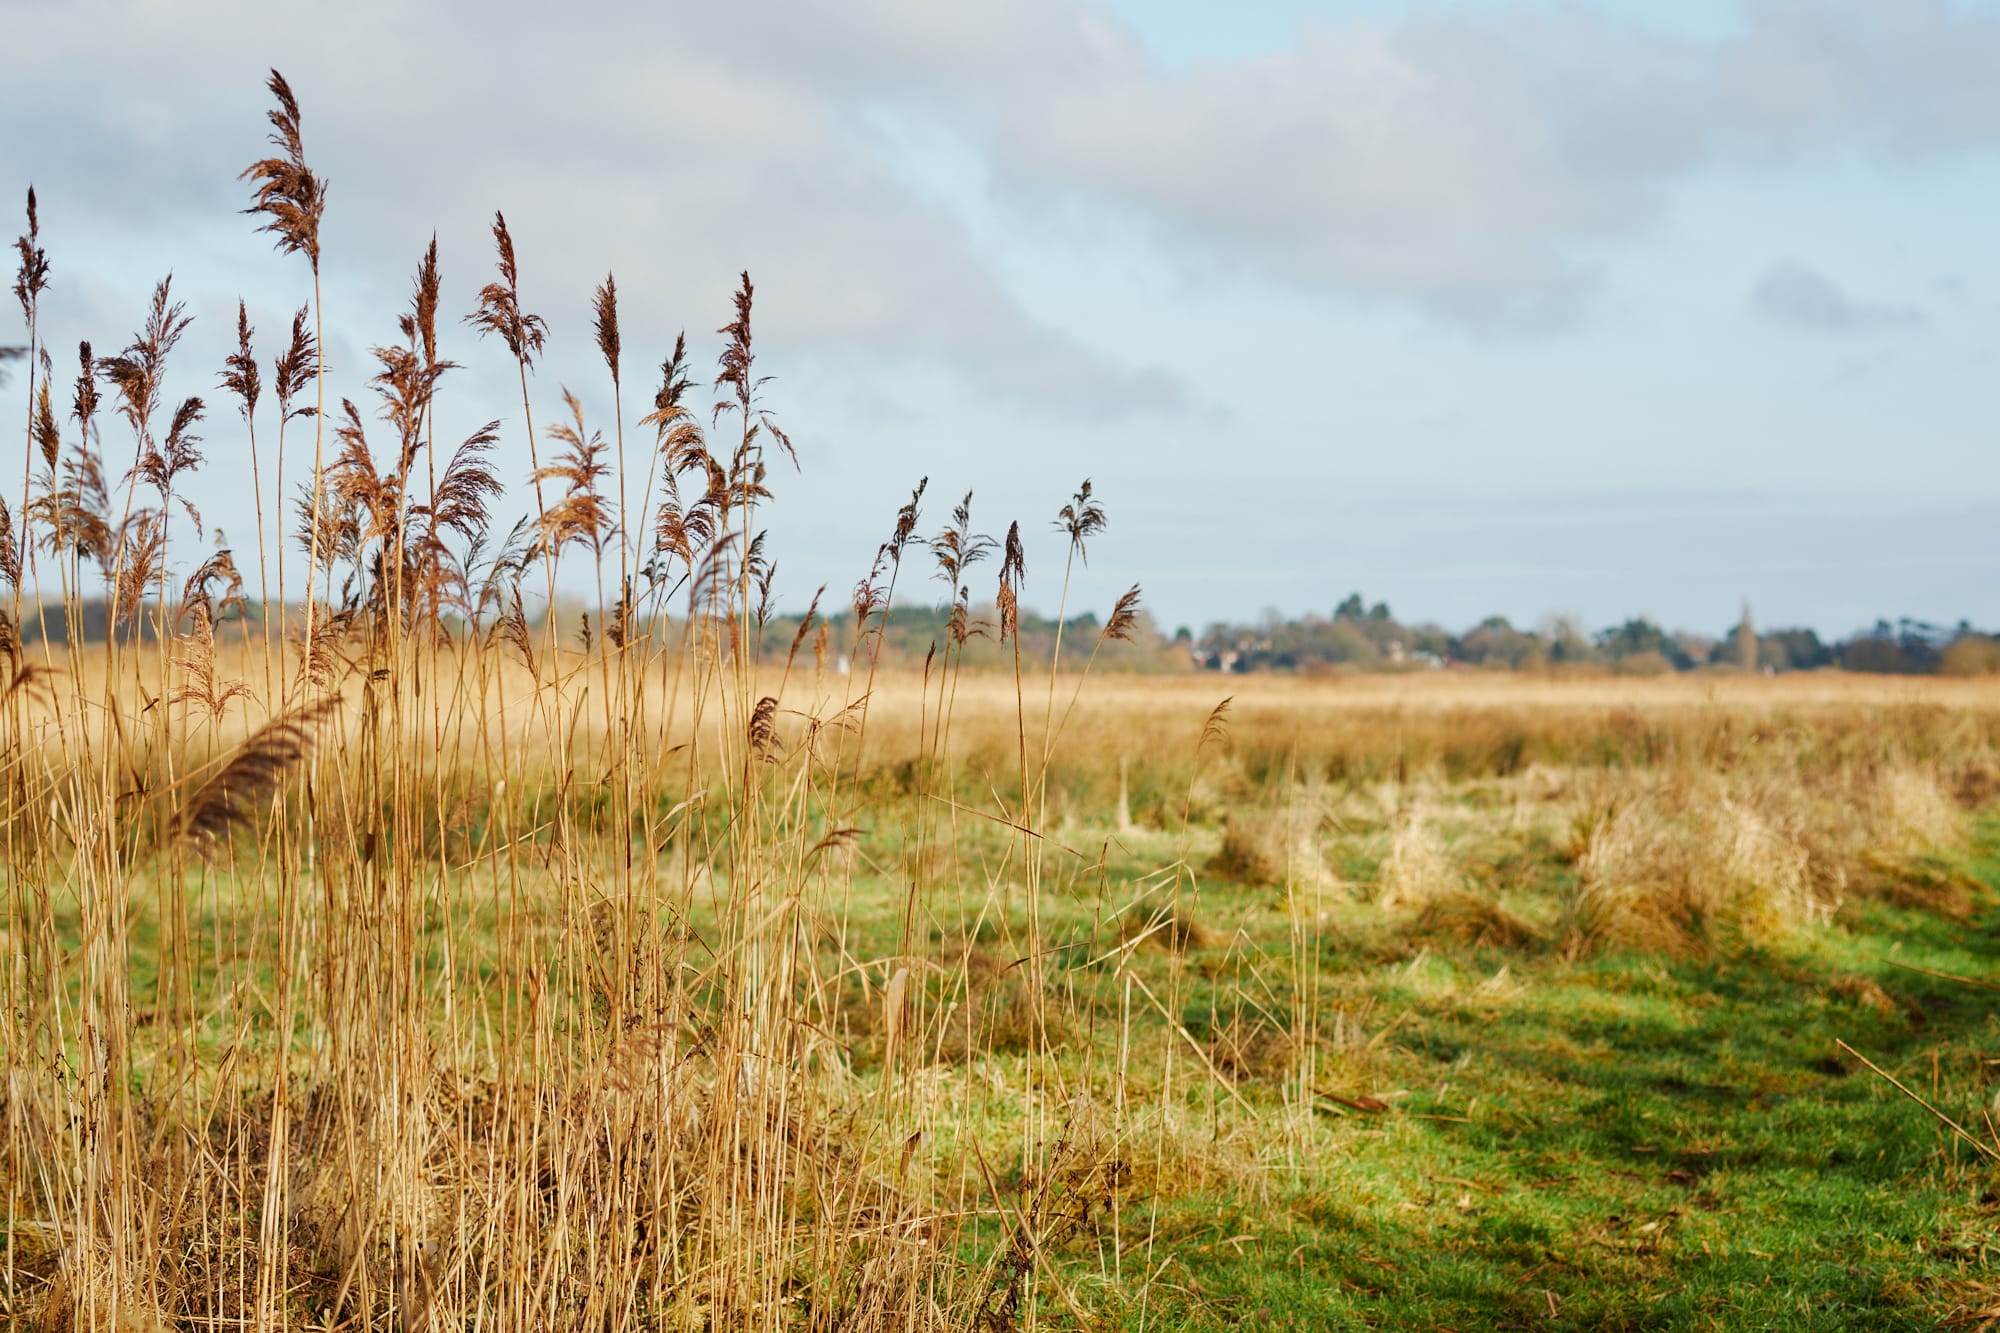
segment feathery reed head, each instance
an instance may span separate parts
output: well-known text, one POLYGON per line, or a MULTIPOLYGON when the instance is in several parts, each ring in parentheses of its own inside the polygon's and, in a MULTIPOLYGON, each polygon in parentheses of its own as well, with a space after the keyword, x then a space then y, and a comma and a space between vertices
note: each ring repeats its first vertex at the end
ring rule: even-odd
POLYGON ((40 294, 47 288, 50 269, 45 250, 40 246, 37 202, 35 190, 30 186, 27 192, 27 233, 18 239, 17 246, 20 257, 13 291, 22 308, 24 318, 32 327, 35 322, 40 294))
POLYGON ((508 609, 499 617, 498 628, 502 638, 518 652, 531 678, 539 678, 533 646, 533 639, 517 578, 511 586, 508 609))
MULTIPOLYGON (((63 464, 63 481, 58 489, 37 501, 38 513, 50 531, 49 549, 93 559, 107 575, 115 563, 115 546, 108 491, 99 456, 88 423, 88 414, 78 413, 86 423, 81 440, 63 464)), ((88 359, 88 344, 84 344, 84 354, 88 359)))
POLYGON ((973 493, 968 491, 962 501, 954 508, 951 520, 930 543, 938 568, 937 577, 951 588, 956 596, 961 578, 968 569, 991 553, 996 544, 991 537, 973 532, 970 526, 970 509, 973 493))
POLYGON ((1107 521, 1104 510, 1093 498, 1093 487, 1090 479, 1085 479, 1069 503, 1060 510, 1054 526, 1068 535, 1073 552, 1087 564, 1087 540, 1103 530, 1107 521))
POLYGON ((518 270, 513 243, 503 214, 496 211, 492 227, 501 282, 487 284, 479 293, 477 310, 465 320, 482 334, 500 337, 523 369, 530 368, 543 349, 548 331, 542 318, 521 310, 518 283, 518 270))
POLYGON ((197 528, 203 526, 200 514, 188 500, 174 495, 174 484, 180 475, 199 466, 203 458, 196 446, 202 441, 192 428, 204 418, 205 406, 200 397, 190 397, 182 402, 175 412, 164 444, 158 448, 148 448, 133 471, 154 488, 164 501, 170 498, 178 499, 197 528))
POLYGON ((219 721, 232 700, 249 697, 249 691, 242 681, 222 679, 217 668, 213 618, 205 601, 194 601, 183 606, 181 616, 194 622, 192 630, 180 636, 181 646, 175 658, 183 674, 183 683, 170 697, 169 702, 198 705, 212 721, 219 721))
POLYGON ((499 437, 500 422, 490 421, 459 444, 439 478, 432 502, 422 510, 437 529, 454 531, 469 542, 478 540, 488 526, 488 503, 504 494, 504 487, 490 463, 490 454, 499 437))
POLYGON ((187 614, 190 608, 199 607, 213 618, 226 617, 232 609, 241 612, 247 605, 244 582, 234 561, 231 549, 225 545, 218 545, 217 549, 192 573, 183 585, 181 601, 182 615, 187 614), (216 595, 220 584, 220 598, 216 595))
POLYGON ((51 390, 51 375, 45 374, 38 385, 33 426, 34 443, 45 464, 53 473, 60 451, 60 433, 53 410, 51 390))
POLYGON ((564 495, 544 509, 537 523, 537 550, 551 558, 571 543, 582 542, 599 551, 615 530, 614 518, 599 486, 610 470, 604 458, 607 447, 599 433, 586 431, 581 404, 566 387, 562 393, 571 419, 551 426, 548 433, 566 447, 552 463, 536 471, 535 480, 562 482, 564 495))
POLYGON ((199 787, 183 806, 175 821, 174 834, 205 857, 213 857, 230 837, 249 826, 280 792, 288 775, 310 752, 320 727, 335 715, 342 702, 338 696, 329 696, 280 715, 251 735, 218 771, 199 787))
POLYGON ((753 754, 768 763, 776 763, 779 757, 779 747, 776 732, 775 720, 778 708, 778 699, 768 695, 759 698, 754 707, 748 729, 748 738, 753 754))
POLYGON ((261 230, 273 233, 280 253, 304 253, 316 275, 320 264, 320 226, 326 200, 326 182, 307 167, 303 153, 300 110, 296 99, 282 75, 273 68, 266 84, 279 105, 267 114, 273 130, 269 140, 283 155, 256 161, 238 176, 258 182, 253 204, 243 212, 268 218, 261 230))
POLYGON ((640 420, 640 426, 651 425, 656 429, 656 441, 670 485, 678 474, 701 466, 700 459, 705 450, 705 441, 698 419, 687 406, 685 400, 694 385, 689 374, 684 331, 677 336, 673 351, 661 364, 661 384, 654 397, 654 410, 640 420))
POLYGON ((111 384, 118 396, 118 410, 145 443, 150 443, 150 420, 158 408, 164 377, 166 360, 192 321, 183 303, 171 300, 171 273, 156 285, 144 328, 119 356, 102 359, 97 365, 99 375, 111 384))
POLYGON ((441 282, 439 269, 437 239, 434 232, 417 272, 412 301, 412 318, 415 333, 427 366, 437 364, 437 335, 436 322, 441 282))
POLYGON ((313 381, 318 372, 319 358, 315 336, 309 324, 309 307, 301 307, 293 316, 290 341, 286 351, 274 360, 275 392, 283 419, 316 416, 317 407, 309 404, 294 410, 289 406, 313 381))
POLYGON ((1132 631, 1136 627, 1140 603, 1140 586, 1135 584, 1117 600, 1100 636, 1104 640, 1132 640, 1132 631))
POLYGON ((751 461, 741 456, 758 448, 755 442, 762 433, 776 440, 797 469, 800 460, 787 434, 777 426, 771 414, 758 407, 759 391, 770 379, 756 376, 752 331, 754 287, 747 269, 741 273, 740 285, 734 297, 735 319, 718 330, 726 340, 718 361, 718 374, 712 386, 730 395, 714 405, 712 423, 729 409, 738 412, 744 437, 731 471, 745 472, 751 461))
POLYGON ((225 359, 225 369, 220 378, 221 385, 238 398, 242 415, 247 423, 251 421, 261 394, 261 380, 252 345, 254 331, 248 320, 246 304, 239 298, 238 349, 225 359))
POLYGON ((13 516, 4 498, 0 498, 0 582, 12 587, 19 587, 22 571, 19 547, 16 543, 13 516))
MULTIPOLYGON (((727 339, 719 360, 718 374, 713 387, 730 391, 736 400, 735 405, 748 416, 759 381, 754 378, 754 356, 752 334, 752 317, 754 289, 749 273, 745 270, 741 274, 739 288, 733 296, 736 318, 717 331, 727 339)), ((716 405, 717 415, 730 404, 723 402, 716 405)))
POLYGON ((86 340, 79 343, 79 374, 74 386, 72 404, 72 418, 78 421, 87 442, 98 406, 98 396, 96 384, 96 364, 91 343, 86 340))
POLYGON ((899 509, 890 541, 885 548, 893 561, 899 565, 902 554, 913 535, 920 519, 920 504, 928 484, 928 476, 921 478, 912 492, 910 500, 899 509))
POLYGON ((1004 643, 1012 636, 1018 641, 1019 589, 1025 577, 1025 554, 1019 530, 1019 522, 1011 522, 1004 544, 998 592, 996 602, 999 613, 999 639, 1004 643))
POLYGON ((614 276, 608 273, 606 280, 596 290, 593 297, 594 331, 598 348, 610 371, 615 387, 620 383, 620 337, 617 308, 617 296, 614 276))
POLYGON ((1210 745, 1226 743, 1229 733, 1228 716, 1233 700, 1233 695, 1223 699, 1213 708, 1202 726, 1197 745, 1197 752, 1210 745))

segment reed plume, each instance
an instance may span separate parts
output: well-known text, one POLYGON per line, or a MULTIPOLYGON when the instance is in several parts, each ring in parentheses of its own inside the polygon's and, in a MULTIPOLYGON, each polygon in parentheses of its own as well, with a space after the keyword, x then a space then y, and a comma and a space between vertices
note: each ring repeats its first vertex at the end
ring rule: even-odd
POLYGON ((595 291, 593 297, 593 329, 597 346, 611 374, 615 392, 619 385, 621 341, 619 328, 615 276, 607 273, 607 278, 595 291))
POLYGON ((553 560, 568 544, 583 543, 600 555, 615 526, 604 502, 600 484, 611 471, 604 458, 607 447, 599 433, 587 430, 579 400, 565 388, 562 394, 571 419, 550 428, 550 435, 565 446, 552 464, 535 472, 535 480, 562 484, 563 489, 559 499, 545 509, 537 525, 537 551, 553 560))
MULTIPOLYGON (((29 365, 29 436, 41 437, 41 417, 48 414, 47 388, 50 375, 45 352, 40 347, 38 319, 41 296, 49 287, 50 263, 40 241, 38 203, 33 185, 28 186, 26 198, 27 231, 17 241, 19 259, 13 291, 20 306, 29 335, 28 345, 22 352, 29 365), (37 353, 41 353, 42 373, 39 378, 41 394, 37 396, 37 353)), ((11 560, 17 570, 32 559, 25 511, 31 500, 32 450, 24 458, 23 483, 20 500, 25 516, 11 560)), ((17 615, 20 589, 18 573, 13 581, 17 615)))
POLYGON ((226 357, 224 370, 219 380, 222 387, 236 397, 240 414, 248 425, 252 423, 262 390, 261 377, 252 342, 254 330, 248 319, 246 303, 239 298, 237 349, 226 357))
MULTIPOLYGON (((44 373, 38 386, 36 400, 33 433, 34 445, 46 468, 53 469, 56 465, 61 449, 60 431, 54 412, 51 391, 52 375, 44 373)), ((44 359, 44 371, 52 370, 52 365, 44 359)))
POLYGON ((284 77, 272 68, 266 86, 279 105, 266 114, 273 130, 268 139, 281 155, 258 160, 240 174, 238 179, 256 181, 255 200, 244 212, 268 219, 259 230, 273 234, 280 253, 305 255, 315 276, 320 268, 320 228, 326 202, 327 183, 307 166, 304 158, 300 106, 284 77))
POLYGON ((279 795, 289 774, 312 750, 319 729, 336 714, 342 703, 338 696, 331 696, 300 706, 272 720, 250 736, 215 773, 189 796, 175 818, 175 835, 202 856, 213 858, 233 835, 252 826, 258 813, 279 795))
POLYGON ((308 325, 311 307, 301 307, 293 316, 290 336, 286 349, 273 360, 274 393, 279 405, 281 421, 317 416, 318 409, 313 404, 302 404, 295 409, 292 404, 318 376, 319 360, 316 336, 308 325))
POLYGON ((22 564, 18 548, 15 542, 15 525, 11 510, 4 499, 0 499, 0 581, 14 588, 19 588, 22 572, 22 564))
POLYGON ((1113 640, 1130 641, 1137 623, 1140 600, 1140 587, 1135 584, 1117 599, 1114 608, 1101 633, 1101 640, 1113 640))
MULTIPOLYGON (((700 471, 706 480, 715 470, 699 420, 685 401, 694 384, 689 373, 685 333, 678 335, 672 353, 661 363, 661 383, 654 396, 652 411, 640 419, 639 426, 653 426, 664 498, 653 515, 654 551, 680 560, 685 570, 691 572, 714 535, 713 516, 704 504, 683 508, 679 479, 684 475, 700 471)), ((642 503, 642 513, 651 509, 650 491, 653 475, 649 468, 646 497, 642 503)))
POLYGON ((231 549, 224 544, 219 546, 184 582, 181 598, 181 612, 183 616, 195 609, 201 610, 211 621, 225 617, 233 610, 240 614, 247 609, 244 583, 234 561, 231 549))
POLYGON ((1059 511, 1055 526, 1067 536, 1073 553, 1087 564, 1087 541, 1104 530, 1107 522, 1105 511, 1093 497, 1093 484, 1089 479, 1085 479, 1069 503, 1059 511))
POLYGON ((499 337, 525 371, 543 351, 547 336, 547 324, 538 316, 524 311, 520 301, 518 268, 513 241, 503 213, 496 212, 492 224, 500 281, 486 284, 478 294, 476 311, 465 320, 482 335, 499 337))
POLYGON ((213 622, 205 600, 190 604, 186 617, 194 622, 192 630, 180 636, 180 649, 175 658, 183 676, 183 684, 169 697, 172 703, 197 705, 213 723, 221 719, 231 702, 249 696, 250 691, 241 681, 222 678, 217 668, 213 622))
POLYGON ((156 284, 144 328, 119 355, 102 359, 96 364, 99 377, 112 387, 116 395, 116 409, 137 436, 141 455, 153 447, 151 423, 161 404, 166 361, 192 322, 183 303, 172 300, 172 274, 156 284))
POLYGON ((998 593, 996 603, 999 614, 999 637, 1002 642, 1018 638, 1019 590, 1025 576, 1025 553, 1019 530, 1019 522, 1011 523, 1004 542, 998 593))

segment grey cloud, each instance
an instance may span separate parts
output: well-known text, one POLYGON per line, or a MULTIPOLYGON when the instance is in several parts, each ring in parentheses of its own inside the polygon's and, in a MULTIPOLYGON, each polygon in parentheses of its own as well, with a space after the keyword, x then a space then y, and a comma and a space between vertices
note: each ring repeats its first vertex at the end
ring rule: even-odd
POLYGON ((1759 278, 1749 295, 1753 308, 1778 323, 1815 332, 1842 334, 1847 333, 1906 330, 1921 326, 1927 318, 1922 310, 1911 306, 1858 300, 1822 272, 1795 260, 1776 263, 1759 278))
POLYGON ((869 121, 879 111, 955 136, 1022 228, 1046 227, 1052 202, 1075 200, 1135 218, 1195 268, 1416 308, 1466 328, 1557 328, 1587 313, 1616 244, 1653 226, 1679 184, 1713 164, 1861 141, 1896 153, 1989 149, 2000 139, 2000 16, 1958 0, 1750 0, 1732 32, 1699 40, 1573 6, 1530 4, 1306 25, 1291 47, 1248 58, 1164 68, 1104 0, 777 1, 729 6, 582 5, 560 16, 521 2, 403 7, 378 0, 310 11, 238 0, 187 0, 181 6, 40 6, 15 19, 38 53, 0 89, 0 111, 30 133, 0 148, 0 169, 75 192, 106 213, 138 207, 220 216, 241 199, 233 169, 256 144, 263 64, 281 62, 307 101, 309 144, 336 189, 329 227, 376 265, 402 265, 435 225, 464 272, 493 205, 506 207, 539 280, 578 297, 611 261, 664 312, 717 309, 721 274, 750 266, 775 300, 766 328, 819 349, 938 360, 993 392, 1102 411, 1181 403, 1165 371, 1129 368, 1039 320, 999 281, 958 212, 910 187, 869 121))
MULTIPOLYGON (((37 8, 25 20, 38 54, 0 89, 0 114, 28 132, 0 146, 0 177, 36 181, 48 203, 98 219, 127 246, 134 229, 154 224, 161 268, 174 259, 161 234, 205 227, 210 250, 236 228, 248 284, 261 268, 236 171, 263 148, 264 66, 279 63, 305 103, 308 158, 331 182, 326 263, 343 281, 400 299, 414 258, 434 228, 464 300, 491 262, 486 228, 494 208, 504 209, 521 251, 524 288, 550 320, 581 329, 587 291, 614 267, 625 295, 629 343, 666 340, 684 322, 701 332, 719 323, 736 270, 747 267, 760 282, 760 331, 794 354, 934 362, 992 394, 1070 414, 1103 415, 1181 406, 1186 391, 1166 370, 1128 367, 1043 323, 994 277, 957 214, 914 193, 872 149, 854 101, 759 61, 754 23, 710 32, 655 7, 577 11, 552 24, 545 9, 359 3, 334 11, 194 0, 182 7, 115 6, 116 23, 91 6, 37 8)), ((49 240, 70 270, 92 260, 62 248, 74 235, 49 240)))
POLYGON ((1789 0, 1751 5, 1735 34, 1706 41, 1677 37, 1573 8, 1513 7, 1501 13, 1439 13, 1392 23, 1353 22, 1308 28, 1294 48, 1254 59, 1165 71, 1113 50, 1088 78, 1066 79, 1008 105, 987 131, 1003 185, 1030 210, 1048 193, 1088 197, 1147 218, 1173 243, 1214 251, 1224 262, 1326 291, 1405 302, 1474 327, 1557 326, 1587 309, 1603 245, 1645 231, 1680 182, 1718 161, 1807 152, 1834 142, 1873 142, 1896 154, 1993 147, 2000 139, 2000 19, 1945 0, 1789 0))

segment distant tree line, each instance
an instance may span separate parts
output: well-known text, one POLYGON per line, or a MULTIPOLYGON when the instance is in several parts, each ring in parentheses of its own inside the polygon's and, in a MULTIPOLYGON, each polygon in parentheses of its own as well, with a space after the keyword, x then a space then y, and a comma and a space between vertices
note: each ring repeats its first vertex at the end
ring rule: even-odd
MULTIPOLYGON (((1128 639, 1103 638, 1100 615, 1090 610, 1058 620, 1023 608, 1018 618, 1022 665, 1046 669, 1061 636, 1061 664, 1078 668, 1096 652, 1096 667, 1115 671, 1328 674, 1344 672, 1474 668, 1509 670, 1590 669, 1637 675, 1698 671, 1792 672, 1831 669, 1882 674, 1963 676, 2000 673, 2000 637, 1962 622, 1949 627, 1907 618, 1881 621, 1844 639, 1828 642, 1811 628, 1757 629, 1747 609, 1735 625, 1715 634, 1666 629, 1644 616, 1591 632, 1569 617, 1553 615, 1526 629, 1494 615, 1461 632, 1398 620, 1386 603, 1353 594, 1327 614, 1287 618, 1270 611, 1253 624, 1213 623, 1198 634, 1184 626, 1170 636, 1142 609, 1128 639)), ((975 606, 955 623, 950 608, 899 603, 887 618, 871 617, 868 643, 857 645, 851 609, 815 617, 802 631, 800 614, 774 615, 763 627, 759 648, 764 657, 837 671, 879 653, 883 667, 919 669, 954 641, 954 660, 971 669, 1011 667, 1014 647, 998 642, 996 611, 975 606)), ((69 627, 58 609, 39 617, 31 607, 22 618, 21 640, 63 642, 69 627)), ((105 604, 91 599, 73 609, 80 636, 88 642, 103 638, 105 604)), ((590 611, 565 598, 556 617, 578 647, 589 632, 590 611)), ((254 601, 211 609, 219 636, 239 618, 257 624, 261 614, 254 601)), ((657 627, 671 646, 675 621, 657 627)), ((452 624, 454 638, 468 627, 452 624)))
POLYGON ((1644 616, 1591 632, 1569 617, 1549 616, 1532 628, 1517 627, 1503 616, 1492 616, 1459 633, 1432 623, 1405 624, 1385 602, 1368 603, 1358 592, 1339 603, 1330 614, 1285 618, 1269 612, 1257 624, 1211 624, 1198 636, 1184 627, 1176 636, 1199 669, 1229 672, 1322 672, 1471 667, 1530 670, 1578 666, 1635 674, 1717 670, 1787 672, 1833 669, 1886 674, 1971 675, 2000 673, 2000 637, 1974 629, 1967 621, 1948 627, 1911 619, 1881 620, 1843 640, 1828 642, 1811 628, 1757 629, 1747 608, 1736 624, 1716 634, 1666 629, 1644 616))

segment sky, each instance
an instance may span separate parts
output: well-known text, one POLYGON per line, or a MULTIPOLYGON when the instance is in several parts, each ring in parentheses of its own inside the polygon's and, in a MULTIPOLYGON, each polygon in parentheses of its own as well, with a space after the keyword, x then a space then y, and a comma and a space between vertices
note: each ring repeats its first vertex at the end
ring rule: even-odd
MULTIPOLYGON (((519 249, 523 297, 553 334, 530 388, 537 421, 552 419, 568 386, 609 436, 615 403, 589 333, 589 294, 612 271, 622 298, 627 422, 649 409, 655 367, 680 329, 710 367, 739 270, 752 273, 767 400, 801 456, 774 476, 779 601, 799 608, 822 582, 842 605, 919 476, 931 479, 925 533, 970 489, 977 524, 1030 536, 1027 603, 1051 611, 1062 594, 1063 545, 1049 523, 1086 476, 1110 515, 1069 604, 1101 609, 1136 580, 1163 626, 1329 611, 1351 591, 1447 626, 1560 613, 1602 626, 1636 615, 1715 634, 1749 602, 1759 622, 1843 635, 1883 617, 2000 623, 2000 473, 1993 461, 2000 312, 2000 0, 1409 0, 1118 0, 750 0, 736 5, 467 3, 1 0, 0 191, 36 190, 53 279, 40 322, 66 385, 80 338, 108 353, 129 341, 161 276, 196 317, 169 392, 207 395, 206 465, 189 494, 249 567, 255 511, 243 428, 214 386, 243 298, 267 364, 311 276, 256 232, 240 170, 265 152, 266 68, 282 69, 302 103, 308 163, 331 183, 322 236, 330 399, 365 401, 370 347, 393 340, 422 248, 437 234, 447 310, 466 313, 492 272, 491 214, 503 209, 519 249)), ((501 465, 524 483, 529 465, 515 370, 504 348, 451 323, 440 436, 502 420, 501 465)), ((0 410, 24 419, 26 383, 16 366, 0 410)), ((0 314, 0 344, 26 340, 13 305, 0 314)))

